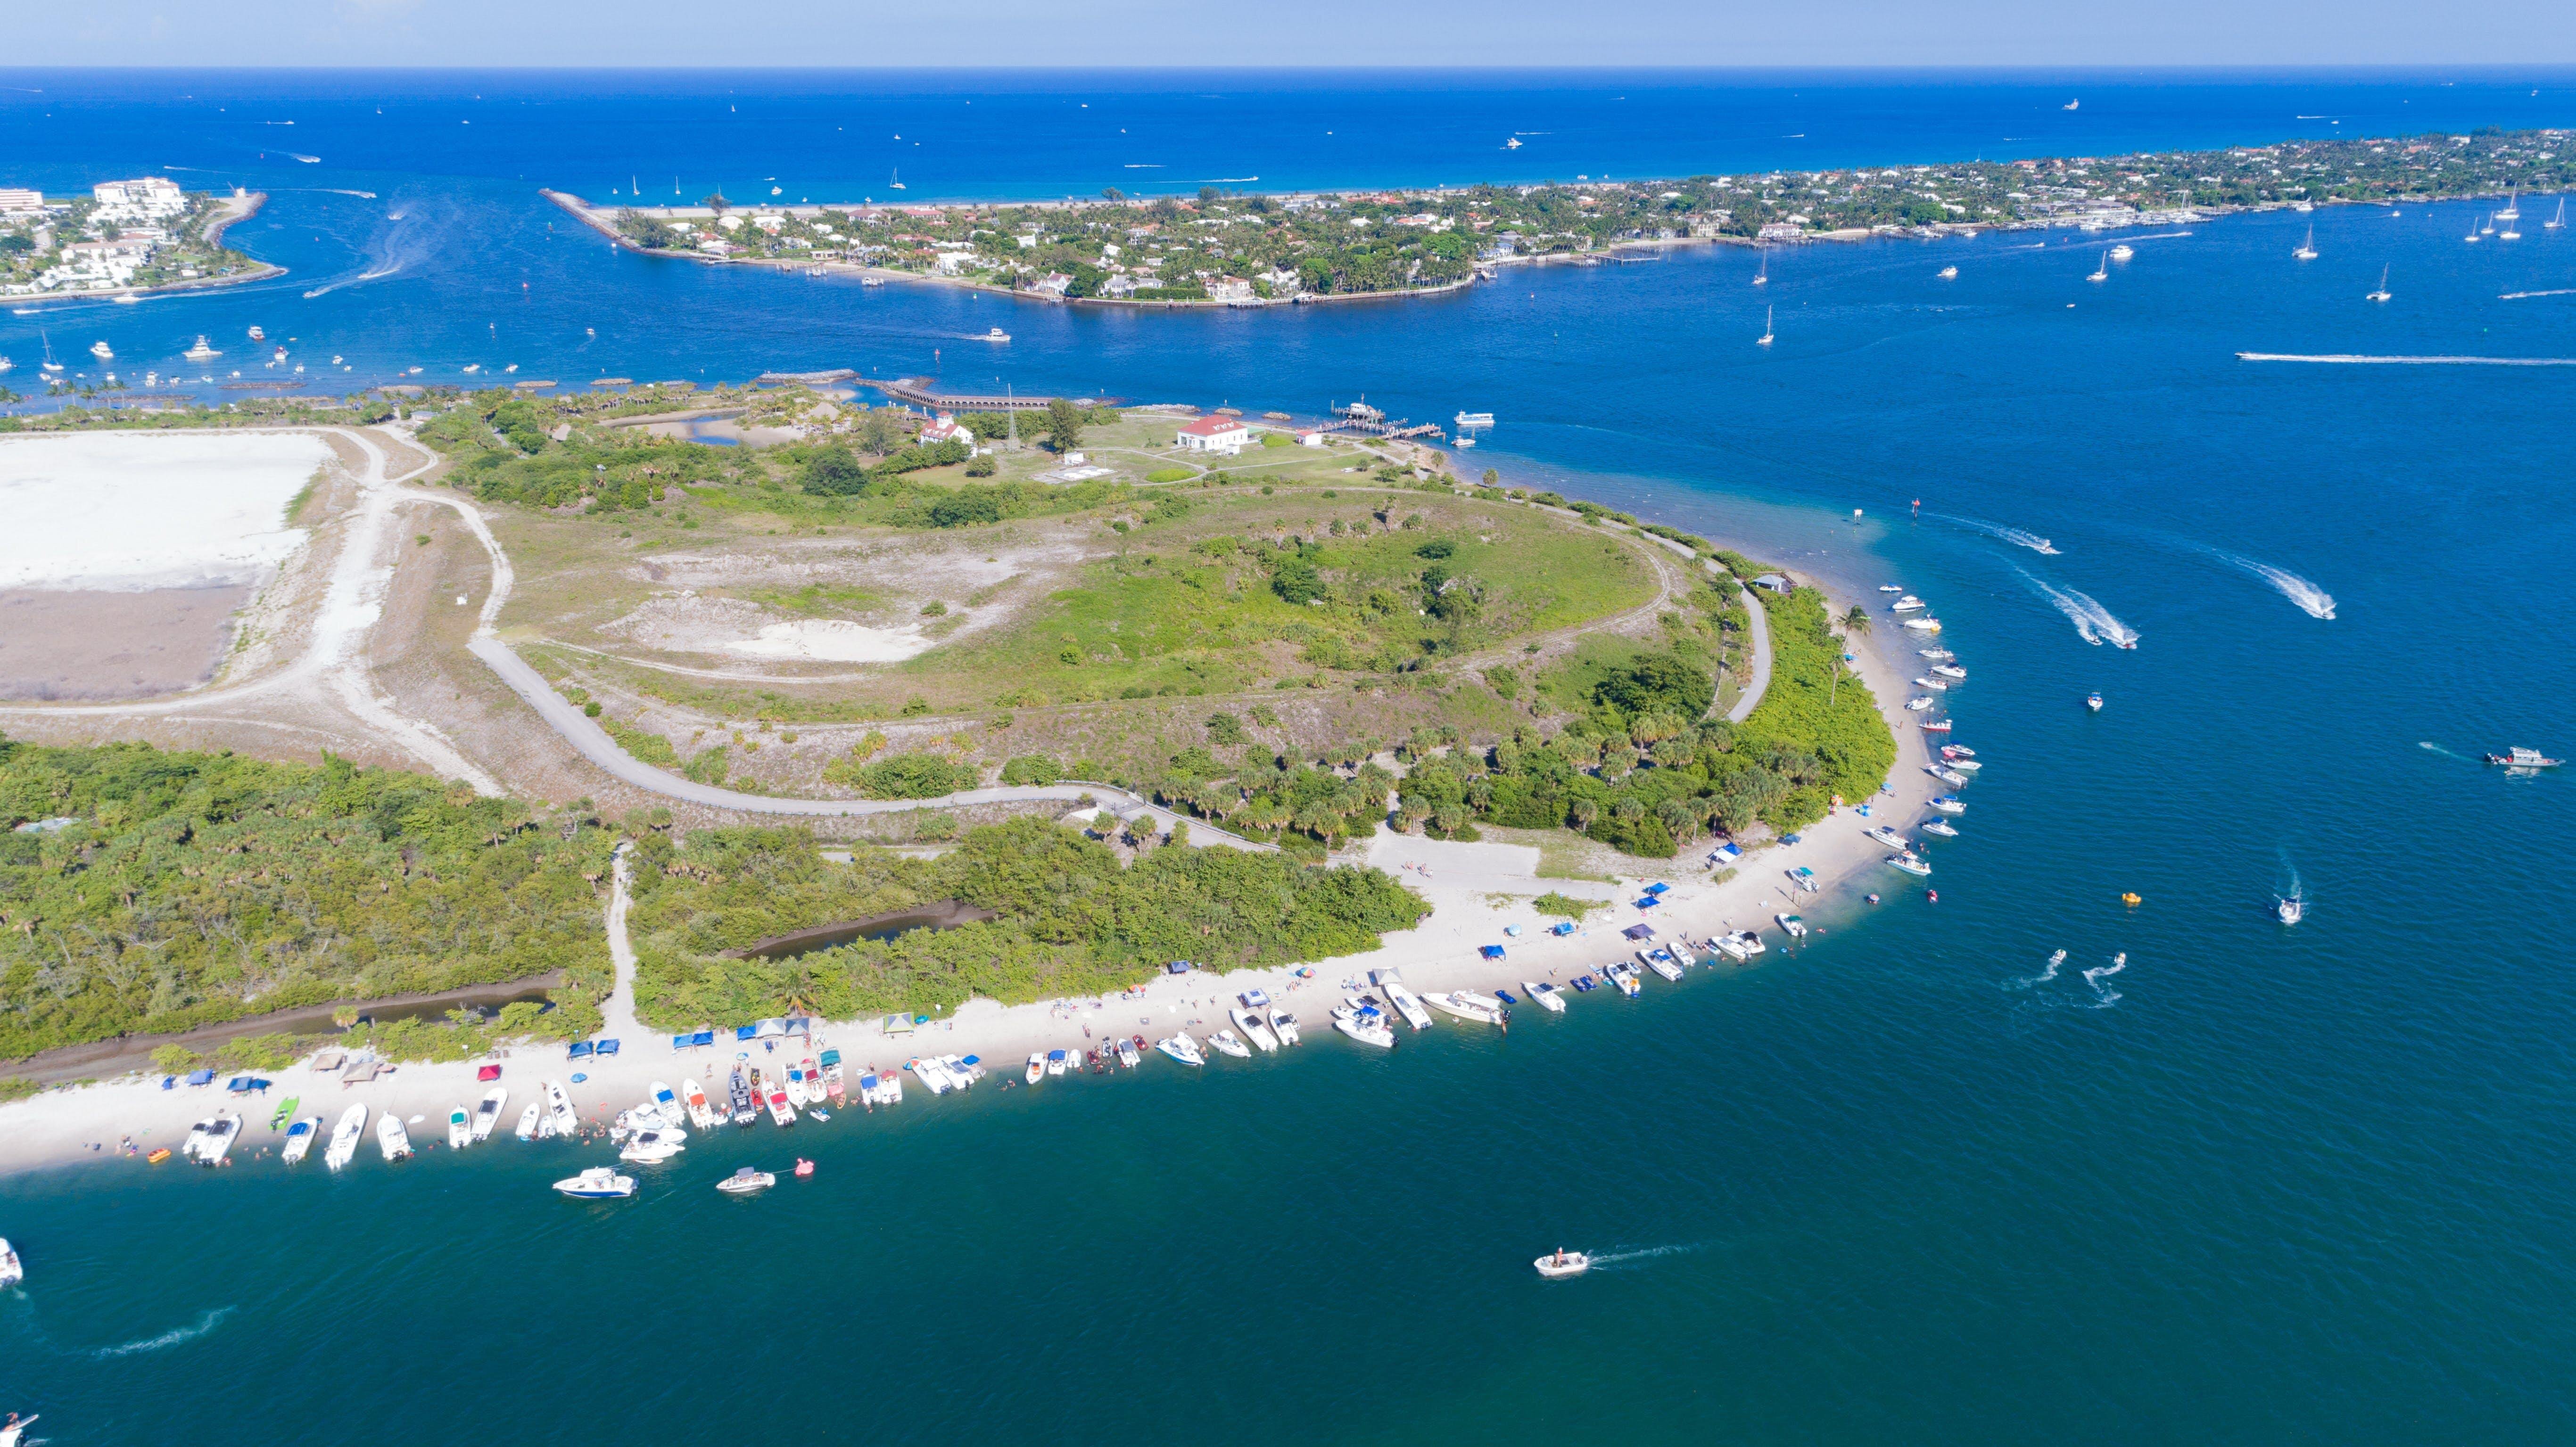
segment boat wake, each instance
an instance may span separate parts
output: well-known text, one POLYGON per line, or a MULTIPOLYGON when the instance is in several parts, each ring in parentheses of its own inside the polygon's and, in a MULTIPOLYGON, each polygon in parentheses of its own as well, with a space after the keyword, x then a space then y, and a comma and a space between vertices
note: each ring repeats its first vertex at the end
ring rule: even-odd
POLYGON ((284 153, 288 155, 298 162, 310 164, 320 164, 320 157, 302 154, 289 151, 284 153))
POLYGON ((2095 994, 2095 1001, 2090 1008, 2105 1009, 2116 1004, 2122 997, 2118 991, 2102 982, 2126 969, 2126 954, 2122 952, 2115 955, 2110 964, 2083 970, 2082 977, 2095 994))
POLYGON ((1701 1244, 1689 1244, 1633 1249, 1589 1256, 1591 1268, 1597 1270, 1617 1265, 1634 1263, 1667 1256, 1696 1252, 1703 1249, 1701 1244))
POLYGON ((96 1358, 107 1359, 160 1350, 202 1337, 213 1331, 234 1308, 228 1306, 205 1312, 194 1325, 175 1329, 152 1338, 98 1349, 91 1354, 96 1358))
POLYGON ((2315 584, 2294 573, 2224 549, 2202 545, 2195 545, 2203 554, 2258 576, 2311 617, 2330 621, 2336 618, 2334 597, 2315 584))
POLYGON ((2067 951, 2061 948, 2052 953, 2042 973, 2034 976, 2016 978, 2006 982, 2006 988, 2014 990, 2027 990, 2050 982, 2056 979, 2063 963, 2067 957, 2067 951))
POLYGON ((2500 294, 2498 300, 2525 299, 2569 295, 2576 295, 2576 288, 2565 288, 2511 292, 2500 294))
POLYGON ((2052 601, 2071 622, 2084 640, 2097 646, 2106 642, 2125 649, 2135 649, 2140 635, 2112 615, 2097 601, 2078 590, 2052 585, 2025 571, 2017 570, 2037 590, 2052 601))
POLYGON ((2241 361, 2360 365, 2463 365, 2535 367, 2576 366, 2576 358, 2525 358, 2458 355, 2274 354, 2238 352, 2241 361))
POLYGON ((2481 761, 2454 752, 2436 743, 2429 741, 2419 741, 2419 747, 2437 754, 2463 762, 2474 763, 2481 761))
POLYGON ((394 230, 380 253, 368 263, 365 269, 355 274, 330 279, 302 294, 305 299, 313 299, 341 289, 401 273, 415 261, 425 259, 430 248, 427 236, 404 231, 399 225, 407 213, 395 212, 387 218, 394 230))
POLYGON ((2027 531, 1984 520, 1961 516, 1926 512, 1923 516, 1980 532, 2018 546, 2029 548, 2044 555, 2059 555, 2061 551, 2053 546, 2050 540, 2027 531))

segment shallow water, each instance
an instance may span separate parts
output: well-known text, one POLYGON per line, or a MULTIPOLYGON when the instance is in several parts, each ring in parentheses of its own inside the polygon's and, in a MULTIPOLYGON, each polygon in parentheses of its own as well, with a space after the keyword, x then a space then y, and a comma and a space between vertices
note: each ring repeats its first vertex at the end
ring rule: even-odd
MULTIPOLYGON (((1535 270, 1432 304, 1140 317, 826 285, 611 256, 481 182, 414 181, 499 239, 436 231, 435 263, 301 304, 331 346, 429 354, 507 318, 531 367, 743 376, 766 365, 915 369, 936 345, 1007 311, 1016 385, 1310 412, 1354 394, 1421 418, 1492 409, 1499 423, 1475 461, 1726 537, 1872 601, 1893 580, 1931 601, 1972 679, 1947 697, 1984 769, 1954 841, 1934 841, 1938 905, 1891 874, 1875 910, 1847 899, 1802 912, 1825 933, 1757 968, 1517 1014, 1508 1037, 1447 1023, 1384 1055, 1315 1031, 1294 1055, 909 1101, 892 1114, 700 1139, 629 1204, 575 1206, 544 1189, 602 1152, 510 1142, 332 1177, 253 1161, 219 1173, 105 1164, 0 1181, 0 1222, 36 1278, 0 1303, 0 1402, 44 1411, 56 1441, 161 1443, 200 1429, 214 1378, 230 1439, 555 1442, 577 1433, 658 1441, 749 1424, 905 1443, 1072 1433, 1163 1440, 2115 1443, 2562 1439, 2576 1429, 2567 1377, 2576 996, 2561 968, 2567 779, 2510 779, 2473 759, 2512 742, 2565 754, 2572 665, 2556 600, 2576 538, 2559 496, 2575 377, 2560 369, 2265 365, 2236 352, 2576 356, 2567 299, 2498 300, 2576 276, 2566 232, 2464 247, 2468 206, 2235 218, 2155 241, 2090 285, 2100 245, 2021 237, 1800 249, 1775 256, 1766 296, 1741 251, 1697 251, 1654 266, 1535 270), (780 1168, 801 1152, 819 1172, 746 1202, 711 1189, 738 1164, 780 1168), (2138 636, 2135 651, 2087 644, 2055 595, 2084 598, 2138 636), (1528 1263, 1557 1245, 1619 1258, 1580 1281, 1541 1283, 1528 1263), (2312 909, 2294 930, 2269 914, 2296 871, 2312 909), (2326 621, 2268 568, 2333 597, 2326 621), (2288 256, 2313 220, 2321 259, 2288 256), (1749 345, 1775 303, 1779 344, 1749 345), (2362 301, 2386 264, 2395 301, 2362 301)), ((272 294, 128 308, 179 338, 297 305, 272 294)), ((2240 116, 2173 123, 2179 138, 2262 139, 2240 116)), ((347 198, 279 205, 317 225, 347 198)))

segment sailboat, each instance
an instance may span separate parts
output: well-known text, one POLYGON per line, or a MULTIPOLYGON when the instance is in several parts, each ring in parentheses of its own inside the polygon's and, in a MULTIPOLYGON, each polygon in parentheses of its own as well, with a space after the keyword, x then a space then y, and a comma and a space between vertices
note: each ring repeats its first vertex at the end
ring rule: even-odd
POLYGON ((895 168, 890 173, 889 189, 906 189, 905 185, 899 181, 899 168, 895 168))
POLYGON ((2480 235, 2492 235, 2496 232, 2495 215, 2491 213, 2480 229, 2480 235))
POLYGON ((50 376, 62 373, 65 369, 64 365, 55 359, 50 349, 49 335, 40 328, 40 339, 43 349, 43 358, 40 364, 42 372, 50 376))
POLYGON ((2301 246, 2294 250, 2294 258, 2303 261, 2316 259, 2319 254, 2313 245, 2313 224, 2308 229, 2307 235, 2301 246))
POLYGON ((2377 288, 2366 296, 2366 299, 2383 304, 2391 298, 2391 294, 2387 288, 2388 267, 2384 265, 2382 277, 2377 288))
POLYGON ((2563 229, 2565 225, 2565 200, 2562 196, 2559 202, 2556 213, 2551 220, 2543 223, 2545 230, 2563 229))
POLYGON ((2509 222, 2497 234, 2499 240, 2512 240, 2521 239, 2521 233, 2509 222))
POLYGON ((2508 206, 2493 214, 2495 219, 2508 222, 2519 220, 2521 214, 2518 209, 2518 192, 2509 192, 2508 206))
POLYGON ((1769 347, 1773 344, 1775 339, 1772 321, 1772 308, 1766 307, 1766 326, 1765 331, 1757 340, 1757 346, 1769 347))
POLYGON ((1758 286, 1767 285, 1767 248, 1761 248, 1759 264, 1756 277, 1752 279, 1751 284, 1758 286))
POLYGON ((2085 279, 2091 282, 2098 283, 2105 282, 2108 277, 2107 265, 2109 257, 2106 250, 2097 266, 2097 270, 2085 279))

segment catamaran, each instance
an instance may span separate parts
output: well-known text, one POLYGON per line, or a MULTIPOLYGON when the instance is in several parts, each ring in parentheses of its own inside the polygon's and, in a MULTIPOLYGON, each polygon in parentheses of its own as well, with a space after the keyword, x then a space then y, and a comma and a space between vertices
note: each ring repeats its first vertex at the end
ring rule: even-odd
POLYGON ((353 1104, 343 1115, 335 1127, 326 1152, 326 1166, 335 1172, 345 1168, 351 1161, 363 1138, 368 1109, 364 1104, 353 1104))

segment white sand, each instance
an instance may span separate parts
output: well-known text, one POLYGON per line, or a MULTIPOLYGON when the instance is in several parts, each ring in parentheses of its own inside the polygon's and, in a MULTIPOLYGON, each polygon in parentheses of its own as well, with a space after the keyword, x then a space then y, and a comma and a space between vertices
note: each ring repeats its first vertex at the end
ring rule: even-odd
POLYGON ((231 435, 106 433, 0 438, 0 514, 10 521, 0 532, 0 588, 125 589, 253 583, 305 544, 306 531, 285 526, 285 509, 331 455, 322 439, 311 434, 245 433, 231 435))
POLYGON ((932 643, 913 629, 879 629, 843 620, 803 620, 765 625, 756 638, 736 640, 725 645, 729 651, 758 658, 863 663, 903 661, 927 651, 932 643))

